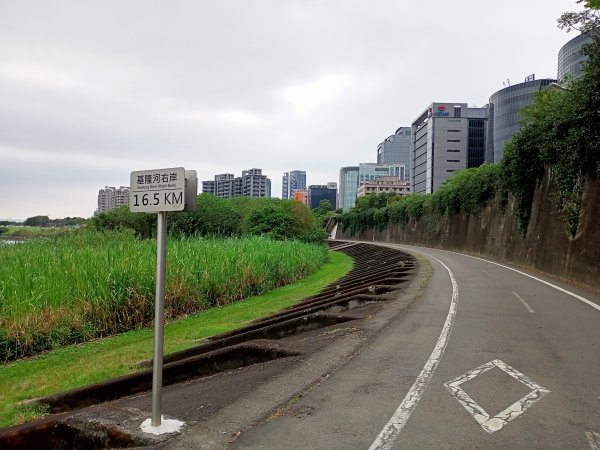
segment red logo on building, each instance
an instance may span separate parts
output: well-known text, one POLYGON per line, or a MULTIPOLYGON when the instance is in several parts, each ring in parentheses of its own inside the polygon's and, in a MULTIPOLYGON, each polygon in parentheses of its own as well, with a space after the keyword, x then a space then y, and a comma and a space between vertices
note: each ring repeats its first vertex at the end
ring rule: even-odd
POLYGON ((437 110, 440 111, 445 111, 445 106, 441 105, 437 107, 437 110))

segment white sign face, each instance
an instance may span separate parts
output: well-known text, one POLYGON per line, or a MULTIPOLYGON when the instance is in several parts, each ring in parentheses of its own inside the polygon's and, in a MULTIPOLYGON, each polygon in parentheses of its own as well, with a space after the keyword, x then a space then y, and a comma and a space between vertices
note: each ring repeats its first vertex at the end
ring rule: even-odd
POLYGON ((185 206, 185 169, 181 167, 176 168, 171 168, 131 172, 130 181, 130 193, 129 204, 131 212, 141 212, 182 211, 185 206))

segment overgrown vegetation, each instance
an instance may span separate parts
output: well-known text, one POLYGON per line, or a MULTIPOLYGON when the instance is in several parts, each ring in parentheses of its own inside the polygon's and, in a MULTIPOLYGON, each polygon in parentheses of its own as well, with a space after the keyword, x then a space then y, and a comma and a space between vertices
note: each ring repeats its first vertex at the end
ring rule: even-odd
POLYGON ((435 231, 437 221, 444 215, 450 215, 462 211, 469 213, 475 213, 481 208, 495 195, 500 173, 500 167, 490 164, 485 164, 480 167, 461 171, 447 181, 431 195, 416 194, 405 196, 399 196, 392 194, 369 195, 358 199, 355 208, 338 217, 343 230, 349 229, 353 235, 369 228, 381 230, 389 223, 405 226, 412 220, 416 221, 424 217, 428 219, 428 228, 431 233, 435 231))
MULTIPOLYGON (((325 243, 327 235, 317 219, 305 205, 294 200, 282 200, 275 198, 260 198, 240 197, 225 199, 209 194, 199 194, 197 211, 169 215, 169 232, 176 236, 197 236, 230 237, 257 235, 268 237, 277 240, 288 240, 293 239, 309 243, 325 243)), ((151 237, 156 231, 156 214, 133 213, 125 206, 94 217, 90 220, 90 226, 98 230, 132 229, 140 237, 151 237)))
POLYGON ((0 235, 7 238, 16 238, 31 239, 35 238, 56 236, 67 233, 73 232, 76 229, 63 227, 61 228, 37 227, 27 226, 6 226, 4 227, 0 227, 0 235))
POLYGON ((579 221, 579 214, 586 177, 597 178, 600 174, 600 41, 597 36, 593 43, 585 47, 585 52, 589 58, 583 69, 582 78, 569 82, 564 88, 546 89, 539 93, 533 105, 525 108, 522 112, 525 119, 523 127, 514 137, 507 147, 502 165, 502 176, 505 181, 507 190, 514 196, 522 234, 526 231, 531 209, 531 203, 536 182, 540 179, 546 169, 550 170, 555 190, 552 200, 555 211, 564 223, 567 235, 575 237, 579 221))
MULTIPOLYGON (((29 420, 44 414, 44 408, 29 406, 22 401, 79 387, 139 370, 138 362, 153 357, 152 329, 130 331, 105 339, 88 342, 84 344, 58 348, 38 356, 0 365, 0 428, 29 420)), ((201 339, 238 328, 257 318, 263 317, 317 293, 326 285, 347 274, 352 269, 352 258, 338 252, 330 252, 330 262, 326 263, 315 273, 293 284, 276 289, 263 295, 246 299, 224 307, 214 308, 168 323, 165 328, 164 350, 166 354, 194 346, 201 339)))
POLYGON ((535 188, 546 171, 550 172, 555 189, 552 199, 554 210, 564 223, 566 234, 572 238, 576 235, 585 180, 600 177, 600 39, 597 35, 594 42, 583 49, 589 58, 583 68, 583 74, 580 79, 571 81, 564 87, 549 86, 538 94, 533 104, 522 110, 523 122, 521 128, 506 145, 503 159, 499 165, 485 164, 479 167, 458 172, 430 195, 410 195, 402 198, 388 195, 378 195, 359 198, 355 208, 337 217, 343 229, 356 234, 368 229, 382 229, 389 223, 404 226, 423 217, 430 233, 435 233, 439 222, 443 216, 462 212, 468 214, 476 213, 493 199, 501 212, 505 208, 509 193, 515 200, 515 213, 518 219, 520 232, 524 237, 527 231, 535 188))
MULTIPOLYGON (((148 325, 153 317, 154 305, 156 242, 149 240, 141 240, 128 231, 86 231, 70 233, 52 239, 34 240, 21 244, 0 247, 0 360, 8 360, 29 355, 70 343, 82 341, 148 325)), ((202 239, 182 237, 168 239, 167 284, 165 298, 167 320, 213 306, 224 305, 290 283, 315 271, 327 258, 326 246, 289 241, 275 241, 262 237, 222 239, 202 239)))
MULTIPOLYGON (((24 221, 23 225, 31 227, 77 227, 85 224, 87 221, 86 219, 78 217, 67 217, 63 219, 51 219, 47 216, 41 215, 30 217, 24 221)), ((15 224, 14 222, 10 224, 15 224)))

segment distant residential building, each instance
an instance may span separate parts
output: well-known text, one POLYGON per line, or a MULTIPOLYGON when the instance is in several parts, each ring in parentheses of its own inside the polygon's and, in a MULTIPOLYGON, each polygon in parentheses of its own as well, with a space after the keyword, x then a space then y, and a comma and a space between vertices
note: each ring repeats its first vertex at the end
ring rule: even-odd
POLYGON ((294 200, 298 201, 304 204, 305 206, 309 207, 309 194, 307 189, 299 189, 295 191, 294 196, 294 200))
POLYGON ((282 179, 282 194, 281 198, 283 199, 287 199, 290 197, 289 188, 289 172, 284 172, 282 179))
MULTIPOLYGON (((594 37, 594 32, 589 32, 581 34, 570 40, 559 50, 558 57, 557 81, 561 82, 568 76, 576 79, 581 76, 581 70, 583 62, 587 59, 587 56, 583 54, 583 46, 592 42, 594 37)), ((595 33, 598 34, 598 30, 595 33)))
POLYGON ((294 194, 297 190, 306 189, 306 172, 304 171, 294 170, 289 172, 285 172, 282 179, 282 199, 286 199, 293 198, 294 194))
POLYGON ((396 176, 384 176, 383 178, 366 181, 360 184, 357 190, 357 197, 360 197, 371 194, 394 193, 400 195, 406 195, 410 194, 410 182, 403 180, 396 176))
POLYGON ((236 177, 230 173, 215 175, 214 180, 202 181, 202 192, 212 194, 222 198, 227 198, 243 196, 258 197, 271 197, 271 181, 267 176, 262 174, 262 169, 253 168, 248 170, 243 171, 241 177, 236 177))
POLYGON ((411 150, 411 127, 399 127, 395 133, 387 138, 377 146, 377 165, 390 165, 399 164, 405 166, 405 173, 402 179, 405 180, 410 180, 411 150))
POLYGON ((271 181, 267 176, 262 174, 262 169, 254 168, 242 172, 242 182, 241 187, 243 196, 258 197, 271 197, 271 181))
POLYGON ((359 166, 342 167, 340 171, 339 190, 338 203, 337 207, 345 211, 355 206, 357 195, 359 185, 365 182, 382 178, 388 176, 394 176, 402 179, 406 179, 406 167, 402 164, 382 165, 378 165, 374 163, 360 163, 359 166))
POLYGON ((331 203, 332 209, 336 209, 337 198, 336 187, 336 183, 331 183, 327 185, 313 185, 309 186, 308 190, 309 204, 309 208, 312 209, 317 208, 322 200, 327 200, 331 203))
POLYGON ((241 195, 240 192, 240 180, 235 178, 234 174, 227 173, 215 175, 214 180, 204 181, 202 183, 202 192, 209 193, 222 198, 228 198, 241 195))
POLYGON ((535 80, 533 75, 530 75, 525 82, 509 86, 492 94, 489 100, 488 109, 488 128, 487 145, 485 161, 499 163, 503 157, 504 147, 507 141, 520 129, 521 109, 534 101, 535 94, 550 84, 557 81, 554 79, 543 79, 535 80))
POLYGON ((107 212, 115 208, 122 206, 128 206, 129 204, 130 188, 125 186, 120 186, 118 189, 111 186, 105 186, 105 188, 99 190, 97 201, 97 209, 94 214, 97 214, 107 212))
POLYGON ((412 184, 411 188, 413 193, 431 193, 436 189, 456 171, 479 166, 484 160, 486 144, 487 107, 479 108, 469 108, 466 103, 440 103, 434 102, 412 123, 412 142, 411 147, 412 157, 411 178, 412 184))

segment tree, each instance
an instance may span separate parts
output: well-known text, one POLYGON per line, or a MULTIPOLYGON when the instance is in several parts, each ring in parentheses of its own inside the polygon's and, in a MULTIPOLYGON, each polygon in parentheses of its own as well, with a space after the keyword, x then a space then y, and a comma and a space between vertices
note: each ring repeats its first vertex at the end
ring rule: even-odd
POLYGON ((228 237, 240 234, 241 218, 241 214, 235 207, 229 199, 220 198, 211 194, 203 193, 198 196, 197 201, 197 209, 193 212, 187 212, 174 214, 170 216, 170 232, 175 235, 223 236, 228 237))
POLYGON ((600 26, 600 0, 578 0, 577 3, 579 4, 583 3, 586 9, 580 12, 574 12, 572 11, 563 13, 558 20, 558 27, 569 32, 574 29, 582 33, 586 33, 596 29, 600 26))
POLYGON ((127 206, 122 206, 103 213, 101 213, 91 218, 89 223, 92 228, 99 230, 109 230, 130 229, 134 230, 137 235, 144 238, 148 238, 152 237, 156 228, 156 222, 157 218, 156 214, 140 213, 132 213, 127 206))
POLYGON ((329 219, 329 218, 333 216, 333 207, 330 201, 326 199, 320 200, 319 206, 313 209, 312 212, 316 218, 317 221, 320 227, 325 228, 329 219))
POLYGON ((44 216, 41 215, 32 217, 26 219, 24 223, 25 226, 32 226, 45 227, 49 225, 50 221, 49 216, 44 216))
POLYGON ((322 216, 327 214, 332 211, 333 211, 333 207, 331 203, 328 199, 324 199, 319 202, 319 206, 313 209, 313 212, 318 216, 322 216))

